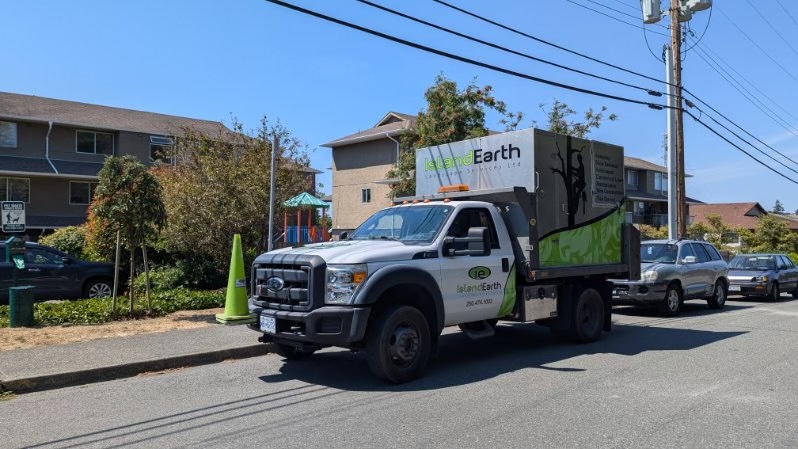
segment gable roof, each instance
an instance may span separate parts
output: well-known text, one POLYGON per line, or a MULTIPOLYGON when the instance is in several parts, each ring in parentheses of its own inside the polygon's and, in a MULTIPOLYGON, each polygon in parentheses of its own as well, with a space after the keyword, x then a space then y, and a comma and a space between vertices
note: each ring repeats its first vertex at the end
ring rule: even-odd
POLYGON ((190 128, 209 135, 216 135, 221 130, 229 132, 221 122, 175 116, 64 100, 4 92, 0 92, 0 118, 12 120, 48 123, 93 129, 116 131, 124 131, 163 135, 179 135, 182 128, 190 128))
POLYGON ((721 217, 723 224, 731 228, 737 228, 739 227, 752 230, 756 228, 759 216, 768 215, 764 208, 757 202, 748 202, 744 203, 728 203, 706 204, 689 204, 689 215, 693 217, 693 223, 701 223, 708 224, 707 215, 717 215, 721 217))
POLYGON ((394 112, 389 112, 373 127, 332 141, 321 145, 321 146, 333 148, 363 142, 376 140, 390 136, 394 136, 403 134, 414 128, 418 116, 416 116, 394 112))

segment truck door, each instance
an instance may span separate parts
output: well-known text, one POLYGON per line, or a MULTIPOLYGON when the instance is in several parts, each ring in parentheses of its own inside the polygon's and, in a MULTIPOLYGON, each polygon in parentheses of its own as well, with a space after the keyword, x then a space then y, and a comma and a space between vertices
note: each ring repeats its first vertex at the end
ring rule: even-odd
POLYGON ((489 209, 476 207, 460 210, 450 223, 446 236, 465 237, 470 227, 487 227, 491 236, 491 251, 489 255, 483 256, 460 255, 456 256, 442 255, 441 268, 441 287, 446 315, 445 324, 450 325, 499 317, 505 294, 515 296, 515 279, 513 267, 513 254, 505 232, 501 240, 497 233, 497 228, 489 209))

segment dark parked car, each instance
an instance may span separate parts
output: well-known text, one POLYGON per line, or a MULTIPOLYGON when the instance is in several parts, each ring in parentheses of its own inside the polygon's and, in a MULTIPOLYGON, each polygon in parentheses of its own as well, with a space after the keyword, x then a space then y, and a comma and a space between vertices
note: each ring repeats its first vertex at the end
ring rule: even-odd
MULTIPOLYGON (((25 269, 16 270, 17 286, 29 285, 33 287, 34 300, 89 298, 111 296, 113 289, 114 265, 110 263, 90 262, 77 259, 54 248, 30 242, 26 242, 26 250, 25 269)), ((13 286, 12 264, 5 262, 5 243, 0 241, 0 304, 9 304, 9 287, 13 286)), ((120 280, 125 278, 120 275, 120 280)))
POLYGON ((791 292, 794 299, 798 296, 798 268, 785 254, 738 254, 729 263, 729 294, 765 296, 772 301, 778 301, 782 292, 791 292))
POLYGON ((613 302, 619 304, 630 304, 656 306, 663 315, 674 316, 680 312, 684 301, 691 299, 705 299, 711 309, 722 309, 725 304, 728 282, 727 276, 728 266, 714 246, 706 242, 690 240, 650 240, 641 242, 640 254, 641 266, 641 280, 614 280, 613 302))

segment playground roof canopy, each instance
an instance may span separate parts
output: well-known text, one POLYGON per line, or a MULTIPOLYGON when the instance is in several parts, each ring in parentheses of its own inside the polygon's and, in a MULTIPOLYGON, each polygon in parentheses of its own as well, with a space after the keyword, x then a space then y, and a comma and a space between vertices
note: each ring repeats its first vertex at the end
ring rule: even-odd
POLYGON ((304 192, 288 200, 283 203, 284 206, 290 208, 310 208, 314 207, 327 208, 331 206, 322 200, 306 192, 304 192))

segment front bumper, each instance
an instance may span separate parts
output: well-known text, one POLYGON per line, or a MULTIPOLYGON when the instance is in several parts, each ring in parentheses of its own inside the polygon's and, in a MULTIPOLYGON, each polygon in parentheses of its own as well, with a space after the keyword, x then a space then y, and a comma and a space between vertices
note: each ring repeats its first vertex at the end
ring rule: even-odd
POLYGON ((336 306, 324 306, 309 312, 295 312, 261 308, 255 308, 251 310, 259 319, 256 323, 249 324, 250 329, 264 333, 264 341, 284 341, 323 346, 335 346, 348 347, 364 339, 371 308, 360 308, 336 306), (262 332, 259 324, 261 315, 274 318, 276 330, 275 334, 262 332))
POLYGON ((752 282, 740 282, 730 281, 728 292, 730 294, 750 295, 755 296, 766 296, 770 291, 770 285, 766 283, 752 282))
POLYGON ((618 304, 636 304, 653 305, 661 303, 665 300, 665 295, 667 290, 668 282, 623 281, 613 281, 613 303, 618 304))

